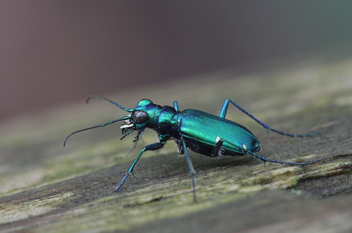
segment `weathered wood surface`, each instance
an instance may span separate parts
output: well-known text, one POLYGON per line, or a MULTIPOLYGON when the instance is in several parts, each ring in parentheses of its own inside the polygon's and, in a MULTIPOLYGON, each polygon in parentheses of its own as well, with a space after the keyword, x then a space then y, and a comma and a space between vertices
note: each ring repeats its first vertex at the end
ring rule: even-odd
POLYGON ((244 125, 257 135, 264 148, 259 154, 272 159, 291 161, 308 161, 320 158, 325 160, 310 166, 291 166, 276 164, 264 164, 252 156, 211 158, 190 152, 196 172, 197 203, 193 203, 190 178, 185 157, 178 155, 172 141, 161 151, 145 153, 134 170, 135 177, 129 177, 119 194, 113 192, 142 146, 156 140, 155 132, 147 131, 138 146, 127 156, 123 155, 132 145, 132 135, 121 142, 119 124, 74 135, 63 149, 62 140, 72 131, 122 117, 126 113, 106 102, 94 100, 88 106, 81 102, 2 123, 0 136, 0 232, 111 232, 118 231, 145 232, 352 232, 352 176, 352 59, 347 56, 328 59, 331 54, 325 53, 318 56, 288 60, 278 67, 271 63, 251 66, 244 70, 228 70, 140 88, 108 97, 127 107, 134 107, 140 98, 148 98, 161 105, 170 105, 177 99, 181 109, 194 108, 218 114, 224 98, 230 98, 261 120, 274 128, 291 133, 308 133, 319 131, 320 135, 306 139, 284 137, 272 132, 267 135, 264 129, 233 107, 229 107, 228 118, 244 125))

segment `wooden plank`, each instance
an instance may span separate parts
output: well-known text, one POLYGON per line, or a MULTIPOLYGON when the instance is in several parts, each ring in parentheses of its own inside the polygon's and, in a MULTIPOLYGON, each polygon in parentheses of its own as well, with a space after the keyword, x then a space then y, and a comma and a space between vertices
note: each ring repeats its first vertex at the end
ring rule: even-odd
POLYGON ((218 114, 224 99, 230 98, 256 117, 276 129, 295 134, 319 131, 321 134, 311 138, 287 138, 272 132, 268 134, 262 127, 231 106, 227 118, 244 125, 256 135, 264 147, 259 154, 272 159, 300 162, 323 158, 322 162, 309 166, 291 166, 276 164, 263 164, 252 156, 212 158, 190 153, 196 172, 197 203, 192 202, 191 183, 185 157, 177 155, 176 148, 171 141, 161 151, 144 154, 135 169, 135 177, 130 176, 118 194, 113 191, 142 147, 158 140, 152 131, 146 132, 141 143, 127 156, 123 155, 132 145, 132 136, 120 141, 120 129, 115 125, 78 134, 69 139, 66 147, 62 148, 63 139, 72 131, 99 124, 124 116, 124 111, 99 100, 92 101, 87 107, 83 102, 61 107, 6 122, 1 125, 0 142, 0 193, 0 230, 7 232, 17 231, 50 232, 104 231, 159 232, 327 232, 326 228, 335 232, 351 230, 352 204, 351 188, 352 74, 352 59, 347 56, 329 59, 330 53, 317 56, 303 57, 281 61, 279 68, 272 63, 254 64, 243 69, 233 69, 176 80, 146 87, 140 87, 109 97, 124 106, 133 108, 141 98, 148 98, 161 105, 171 105, 177 99, 180 109, 193 108, 218 114))

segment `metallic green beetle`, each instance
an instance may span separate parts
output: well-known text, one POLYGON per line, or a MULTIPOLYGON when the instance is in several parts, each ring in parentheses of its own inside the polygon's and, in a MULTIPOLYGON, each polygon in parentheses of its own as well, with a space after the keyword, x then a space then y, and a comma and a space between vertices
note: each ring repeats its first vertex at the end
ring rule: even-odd
POLYGON ((269 162, 294 165, 305 165, 314 163, 321 160, 321 159, 305 163, 300 163, 280 161, 268 159, 254 153, 261 151, 260 143, 254 135, 245 127, 232 121, 225 119, 226 114, 229 103, 231 103, 247 115, 253 119, 269 131, 273 131, 286 136, 295 137, 308 137, 317 134, 299 135, 288 134, 271 128, 254 117, 234 102, 228 99, 224 102, 219 116, 214 115, 194 109, 187 109, 183 111, 179 111, 178 103, 175 100, 173 107, 156 105, 151 101, 147 99, 140 100, 136 107, 131 109, 125 108, 118 104, 108 99, 97 96, 91 96, 87 99, 87 103, 92 98, 102 99, 108 101, 121 109, 130 113, 130 115, 124 117, 110 122, 76 131, 67 136, 64 142, 64 147, 68 138, 73 134, 95 128, 102 127, 121 121, 125 121, 121 128, 124 135, 121 140, 134 131, 138 132, 134 142, 138 141, 143 131, 147 128, 152 129, 158 133, 159 142, 145 146, 141 151, 130 167, 116 190, 118 192, 144 152, 150 150, 157 150, 163 147, 168 140, 175 140, 180 154, 185 154, 192 179, 193 197, 195 201, 195 183, 194 178, 195 172, 187 150, 188 148, 197 153, 213 157, 218 157, 226 155, 232 156, 250 154, 265 162, 269 162))

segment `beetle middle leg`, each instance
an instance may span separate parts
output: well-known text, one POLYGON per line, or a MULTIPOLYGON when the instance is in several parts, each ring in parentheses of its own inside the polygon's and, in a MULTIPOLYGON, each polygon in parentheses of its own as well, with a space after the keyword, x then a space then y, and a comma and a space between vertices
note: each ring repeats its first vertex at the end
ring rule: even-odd
POLYGON ((182 142, 183 146, 183 150, 186 156, 187 161, 189 169, 191 175, 192 183, 193 197, 194 203, 196 200, 195 187, 195 183, 194 176, 196 173, 193 167, 193 165, 189 156, 185 141, 184 140, 182 137, 180 140, 182 142))
POLYGON ((221 109, 221 111, 219 117, 221 118, 225 118, 227 111, 229 103, 231 103, 240 110, 244 113, 250 117, 265 128, 266 128, 268 132, 271 131, 275 132, 282 135, 292 137, 299 137, 301 138, 306 137, 310 137, 314 135, 319 134, 319 132, 311 133, 313 134, 300 135, 296 135, 283 132, 272 128, 259 120, 252 115, 237 104, 233 101, 229 99, 226 99, 221 109))

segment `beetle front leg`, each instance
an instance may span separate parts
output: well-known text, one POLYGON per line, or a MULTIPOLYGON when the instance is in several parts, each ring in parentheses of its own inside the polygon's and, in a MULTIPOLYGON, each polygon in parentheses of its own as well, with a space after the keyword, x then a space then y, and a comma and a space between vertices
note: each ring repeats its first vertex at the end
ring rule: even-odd
POLYGON ((157 143, 151 144, 144 147, 141 151, 137 158, 134 161, 126 173, 125 177, 124 177, 119 185, 116 189, 115 191, 118 192, 126 180, 130 173, 132 173, 133 170, 135 166, 139 160, 141 156, 144 152, 148 150, 153 150, 151 151, 157 150, 161 148, 165 145, 166 142, 159 142, 157 143))
POLYGON ((226 99, 221 109, 221 111, 219 117, 221 118, 225 118, 227 111, 229 103, 231 103, 240 110, 244 113, 250 117, 255 121, 261 125, 265 128, 266 128, 268 132, 271 131, 275 132, 282 135, 292 137, 300 137, 300 138, 313 136, 314 135, 319 134, 319 132, 311 133, 313 134, 301 135, 295 135, 283 132, 272 128, 259 120, 252 115, 237 104, 233 101, 229 99, 226 99))

